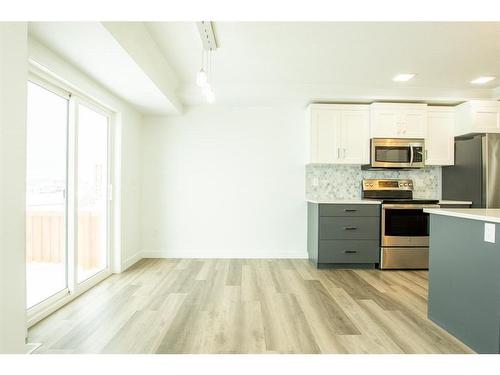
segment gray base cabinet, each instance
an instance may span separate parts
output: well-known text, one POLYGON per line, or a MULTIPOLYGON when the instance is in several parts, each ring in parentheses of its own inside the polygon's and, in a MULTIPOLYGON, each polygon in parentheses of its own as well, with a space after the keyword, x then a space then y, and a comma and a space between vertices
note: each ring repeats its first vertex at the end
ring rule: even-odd
POLYGON ((380 205, 352 204, 320 204, 308 202, 308 249, 309 259, 319 268, 329 267, 346 268, 372 268, 379 263, 380 241, 380 205))

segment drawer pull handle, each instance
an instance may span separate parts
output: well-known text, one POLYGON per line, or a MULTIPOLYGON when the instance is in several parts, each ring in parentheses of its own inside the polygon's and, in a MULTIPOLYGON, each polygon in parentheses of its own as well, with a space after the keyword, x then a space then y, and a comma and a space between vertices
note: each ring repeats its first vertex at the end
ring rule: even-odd
POLYGON ((353 250, 346 250, 345 253, 348 254, 354 254, 358 252, 354 250, 353 250))
POLYGON ((344 230, 355 230, 358 228, 356 227, 344 227, 344 230))
POLYGON ((355 212, 358 210, 356 209, 344 209, 344 212, 355 212))

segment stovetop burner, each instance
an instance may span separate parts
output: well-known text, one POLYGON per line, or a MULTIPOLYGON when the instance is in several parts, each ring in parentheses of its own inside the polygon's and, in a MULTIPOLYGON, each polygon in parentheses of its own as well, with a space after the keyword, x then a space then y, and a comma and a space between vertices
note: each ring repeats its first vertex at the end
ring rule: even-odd
POLYGON ((380 200, 384 203, 399 204, 417 204, 424 205, 437 204, 439 200, 419 199, 413 199, 413 181, 409 179, 364 179, 362 182, 362 197, 365 199, 369 199, 380 200))

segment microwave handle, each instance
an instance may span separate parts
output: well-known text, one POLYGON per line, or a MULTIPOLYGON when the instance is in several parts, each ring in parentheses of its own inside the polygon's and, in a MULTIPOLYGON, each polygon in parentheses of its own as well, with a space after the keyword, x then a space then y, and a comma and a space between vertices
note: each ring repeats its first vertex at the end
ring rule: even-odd
POLYGON ((412 166, 414 159, 414 150, 413 145, 410 145, 410 167, 412 166))

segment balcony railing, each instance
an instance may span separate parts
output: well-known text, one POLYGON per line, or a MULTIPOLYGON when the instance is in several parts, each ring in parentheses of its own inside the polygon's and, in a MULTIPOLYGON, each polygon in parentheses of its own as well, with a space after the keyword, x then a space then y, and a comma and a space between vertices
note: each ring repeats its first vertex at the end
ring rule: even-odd
MULTIPOLYGON (((34 262, 43 263, 60 263, 65 261, 65 222, 63 212, 49 211, 28 210, 26 216, 26 255, 28 263, 34 262)), ((86 270, 93 269, 100 266, 102 262, 102 222, 100 213, 96 212, 82 212, 80 211, 78 215, 78 266, 86 270)))

